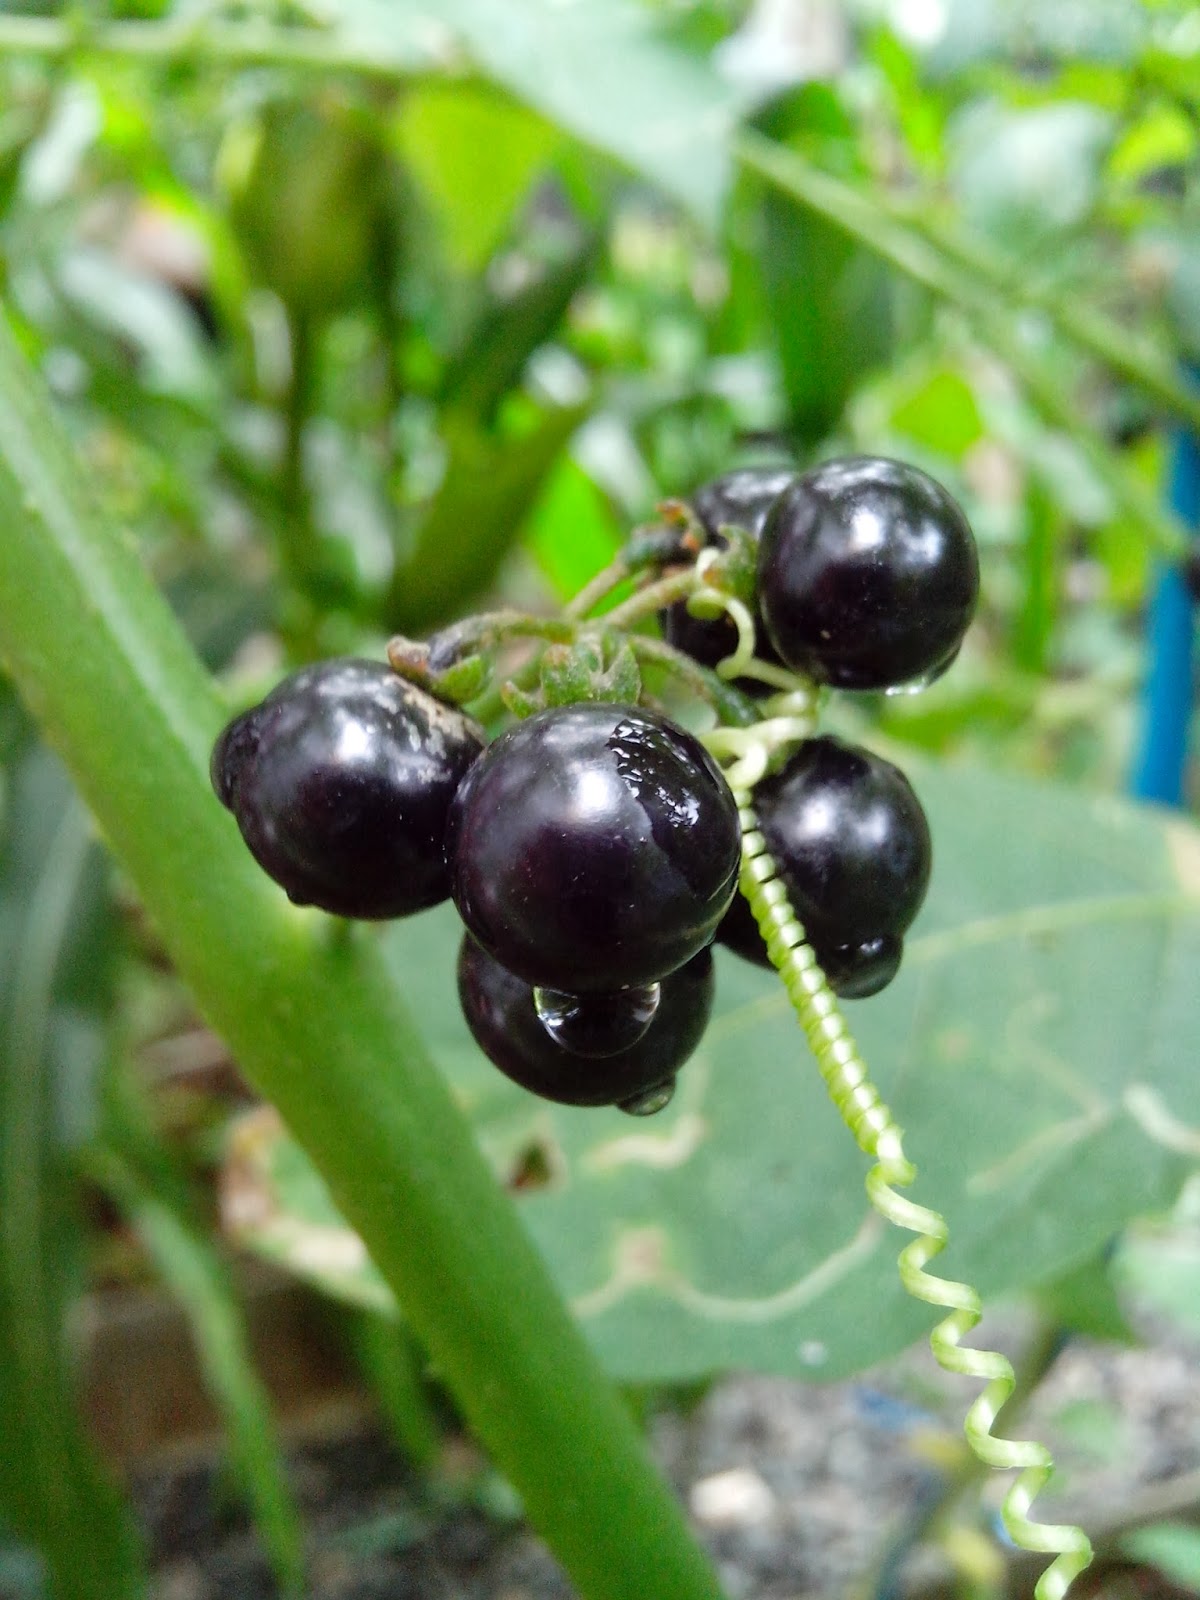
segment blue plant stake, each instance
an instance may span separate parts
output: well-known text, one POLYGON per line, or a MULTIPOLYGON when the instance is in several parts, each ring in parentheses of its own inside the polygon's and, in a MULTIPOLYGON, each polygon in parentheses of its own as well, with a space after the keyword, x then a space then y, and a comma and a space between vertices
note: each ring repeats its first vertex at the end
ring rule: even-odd
MULTIPOLYGON (((1148 670, 1143 696, 1144 713, 1141 741, 1130 782, 1131 791, 1138 798, 1176 807, 1183 805, 1193 684, 1194 605, 1176 563, 1159 568, 1148 620, 1148 670)), ((1179 429, 1174 437, 1168 495, 1170 505, 1187 527, 1200 530, 1200 440, 1186 429, 1179 429)))

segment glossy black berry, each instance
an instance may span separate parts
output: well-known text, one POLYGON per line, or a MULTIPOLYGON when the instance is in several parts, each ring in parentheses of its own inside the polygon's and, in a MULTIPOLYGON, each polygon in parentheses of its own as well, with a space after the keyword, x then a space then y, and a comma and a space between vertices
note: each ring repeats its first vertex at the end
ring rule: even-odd
POLYGON ((214 790, 235 816, 247 845, 265 871, 298 903, 315 905, 342 916, 375 919, 406 915, 446 899, 450 885, 443 853, 447 814, 459 782, 484 747, 481 732, 459 712, 398 677, 382 662, 342 658, 305 668, 280 684, 263 702, 232 721, 217 740, 210 765, 214 790))
POLYGON ((768 632, 781 657, 792 669, 840 689, 862 690, 896 687, 936 677, 957 651, 975 609, 979 583, 978 557, 973 536, 961 509, 945 489, 917 468, 882 458, 854 457, 830 462, 800 477, 778 497, 766 521, 760 541, 758 575, 759 606, 768 632))
POLYGON ((528 983, 576 994, 651 984, 681 966, 709 942, 734 893, 740 854, 740 833, 736 805, 720 770, 696 738, 655 712, 624 705, 593 702, 541 711, 500 736, 469 771, 451 807, 447 844, 455 902, 468 928, 497 960, 528 983))
POLYGON ((565 1050, 546 1030, 536 1012, 533 987, 504 968, 468 935, 463 939, 458 962, 459 997, 466 1020, 481 1050, 510 1078, 532 1092, 561 1103, 584 1106, 618 1105, 668 1082, 698 1046, 710 1016, 713 994, 713 962, 707 948, 662 981, 660 1001, 649 1027, 633 1046, 602 1059, 584 1057, 565 1050))
MULTIPOLYGON (((741 527, 757 542, 769 512, 782 491, 795 480, 795 473, 785 469, 750 468, 733 471, 700 488, 690 499, 691 508, 705 531, 707 545, 723 547, 728 543, 720 531, 725 526, 741 527)), ((704 666, 713 667, 733 653, 738 643, 737 628, 726 614, 710 620, 690 615, 685 602, 678 602, 661 614, 665 640, 704 666)), ((760 658, 775 665, 781 663, 755 610, 756 652, 760 658)), ((776 693, 770 686, 751 679, 738 679, 738 686, 753 695, 776 693)))
MULTIPOLYGON (((760 827, 798 917, 835 991, 851 998, 876 992, 892 979, 899 964, 902 938, 923 903, 931 868, 931 842, 926 816, 906 777, 897 767, 868 751, 828 736, 805 741, 778 774, 767 777, 754 790, 754 804, 760 827)), ((766 964, 765 950, 746 905, 739 895, 718 936, 739 953, 766 964)))

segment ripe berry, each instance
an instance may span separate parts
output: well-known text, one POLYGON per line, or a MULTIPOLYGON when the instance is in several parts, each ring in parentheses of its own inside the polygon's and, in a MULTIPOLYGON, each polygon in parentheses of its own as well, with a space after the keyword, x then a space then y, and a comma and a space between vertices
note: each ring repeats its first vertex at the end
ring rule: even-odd
MULTIPOLYGON (((707 545, 725 548, 727 541, 719 530, 724 526, 740 526, 757 542, 768 514, 781 492, 796 479, 793 471, 782 469, 740 469, 724 475, 698 490, 691 498, 691 508, 705 531, 707 545)), ((665 640, 704 666, 713 667, 733 653, 738 643, 737 628, 727 614, 713 619, 696 618, 688 612, 686 602, 677 602, 661 614, 665 640)), ((756 653, 766 662, 781 664, 755 611, 756 653)), ((761 695, 776 692, 769 686, 752 679, 738 679, 738 686, 751 694, 761 695)))
POLYGON ((618 704, 588 703, 542 711, 501 735, 466 776, 451 808, 446 844, 455 902, 470 931, 497 960, 528 983, 576 994, 652 984, 681 966, 709 942, 734 893, 739 862, 740 834, 736 804, 718 767, 696 738, 655 712, 618 704))
POLYGON ((668 1084, 697 1046, 708 1022, 713 998, 713 962, 707 948, 662 981, 659 1005, 646 1031, 632 1046, 602 1059, 580 1056, 565 1049, 544 1027, 536 1011, 533 987, 507 970, 467 935, 462 942, 458 964, 458 991, 464 1015, 480 1048, 507 1076, 530 1091, 560 1103, 585 1106, 612 1105, 640 1099, 648 1091, 668 1084))
POLYGON ((917 468, 882 458, 857 457, 831 461, 798 479, 779 496, 768 517, 760 541, 758 575, 759 603, 768 633, 783 660, 796 671, 839 688, 863 690, 894 687, 935 677, 955 655, 974 611, 980 580, 975 542, 961 509, 945 489, 917 468))
MULTIPOLYGON (((924 810, 900 769, 865 750, 828 736, 805 741, 778 774, 767 777, 754 790, 754 804, 760 827, 798 917, 834 990, 850 998, 876 992, 892 979, 900 962, 901 940, 923 902, 931 869, 931 841, 924 810)), ((766 952, 745 902, 739 897, 718 935, 740 953, 766 964, 766 952)))
POLYGON ((312 904, 345 917, 378 919, 407 915, 445 899, 450 890, 443 845, 447 813, 458 784, 483 747, 482 733, 462 714, 400 678, 381 662, 342 658, 305 668, 284 681, 260 704, 232 721, 216 741, 210 771, 216 794, 234 814, 251 853, 297 904, 312 904))

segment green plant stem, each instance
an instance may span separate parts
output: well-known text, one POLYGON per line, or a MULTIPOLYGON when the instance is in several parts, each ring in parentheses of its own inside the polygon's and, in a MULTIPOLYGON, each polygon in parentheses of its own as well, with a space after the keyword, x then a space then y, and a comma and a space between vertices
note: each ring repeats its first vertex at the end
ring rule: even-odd
POLYGON ((208 786, 208 752, 225 716, 214 689, 128 539, 116 536, 94 513, 72 449, 5 324, 0 328, 0 655, 32 712, 64 757, 112 849, 123 861, 183 978, 254 1084, 273 1102, 328 1181, 333 1199, 361 1236, 468 1419, 586 1600, 716 1600, 720 1586, 649 1460, 633 1422, 563 1306, 510 1201, 494 1180, 368 936, 334 940, 326 917, 293 908, 255 866, 208 786))
POLYGON ((376 38, 356 46, 319 28, 281 27, 252 22, 242 23, 203 19, 189 22, 119 21, 90 21, 79 11, 68 20, 28 16, 0 16, 0 54, 33 56, 62 61, 79 55, 201 65, 217 64, 230 67, 269 65, 328 72, 340 70, 387 78, 417 74, 438 64, 432 50, 413 44, 390 50, 376 38))
POLYGON ((290 312, 288 317, 291 369, 283 411, 284 437, 279 469, 279 493, 283 511, 278 533, 279 565, 285 581, 300 596, 311 592, 316 569, 316 548, 304 459, 304 432, 310 413, 315 377, 315 332, 311 319, 302 312, 290 312))
POLYGON ((641 635, 632 634, 628 636, 629 645, 640 663, 662 667, 683 683, 701 700, 712 706, 722 724, 737 727, 747 727, 758 721, 759 711, 752 700, 713 671, 700 665, 663 641, 641 635))
POLYGON ((741 163, 825 218, 933 292, 974 315, 992 313, 999 304, 1011 310, 1038 308, 1061 334, 1120 373, 1181 420, 1200 432, 1200 395, 1186 385, 1156 353, 1135 342, 1117 322, 1085 304, 1068 303, 1052 291, 1028 282, 1027 268, 937 227, 878 190, 867 193, 822 171, 798 152, 752 131, 743 131, 736 140, 736 153, 741 163))
MULTIPOLYGON (((880 256, 897 269, 964 313, 980 338, 1008 366, 1046 422, 1072 439, 1125 517, 1140 527, 1148 541, 1169 558, 1178 558, 1187 548, 1186 536, 1176 520, 1130 475, 1101 436, 1082 422, 1074 401, 1020 337, 1012 319, 1023 303, 1011 301, 908 224, 897 220, 880 200, 820 171, 796 152, 751 132, 740 135, 736 149, 743 164, 880 256)), ((1161 384, 1166 383, 1173 412, 1200 427, 1200 401, 1179 383, 1160 377, 1155 392, 1166 403, 1161 384)), ((1130 346, 1125 356, 1146 387, 1151 376, 1130 346)))

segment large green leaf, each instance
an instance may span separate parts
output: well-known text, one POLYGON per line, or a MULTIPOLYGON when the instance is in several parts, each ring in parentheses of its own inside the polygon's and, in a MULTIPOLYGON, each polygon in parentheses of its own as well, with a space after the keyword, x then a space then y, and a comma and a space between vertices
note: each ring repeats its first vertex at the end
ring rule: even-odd
MULTIPOLYGON (((937 849, 934 883, 898 980, 885 995, 850 1010, 860 1042, 921 1170, 914 1196, 946 1213, 952 1229, 944 1266, 992 1295, 1040 1283, 1087 1261, 1131 1217, 1164 1205, 1177 1189, 1200 1136, 1200 1084, 1193 1065, 1200 1020, 1200 834, 1184 823, 1119 802, 981 773, 917 770, 937 849)), ((860 1369, 898 1350, 931 1324, 931 1310, 904 1299, 893 1262, 903 1238, 876 1220, 863 1195, 864 1159, 836 1118, 777 983, 731 957, 721 959, 717 1013, 699 1053, 682 1073, 675 1105, 650 1124, 531 1100, 488 1066, 468 1038, 452 993, 457 921, 448 909, 391 928, 385 943, 494 1162, 510 1175, 544 1172, 547 1183, 523 1187, 526 1220, 609 1368, 628 1379, 678 1378, 733 1365, 827 1377, 860 1369)), ((288 1206, 297 1153, 282 1135, 276 1152, 259 1152, 274 1202, 275 1255, 315 1264, 314 1237, 344 1270, 354 1264, 331 1209, 308 1183, 306 1220, 288 1206)), ((354 1293, 377 1304, 380 1284, 360 1255, 354 1293)))
POLYGON ((69 1169, 69 1153, 89 1131, 106 1045, 112 946, 105 866, 61 764, 37 746, 7 770, 0 830, 0 1396, 0 1516, 41 1552, 56 1600, 125 1600, 142 1592, 143 1578, 134 1532, 116 1490, 94 1455, 81 1422, 68 1322, 71 1301, 80 1285, 83 1241, 69 1169))
POLYGON ((342 29, 368 48, 387 47, 394 35, 406 38, 423 29, 427 37, 450 38, 488 78, 583 141, 615 157, 680 200, 710 225, 716 221, 728 181, 730 139, 737 110, 737 94, 708 61, 666 36, 651 7, 628 0, 480 0, 344 0, 342 29))

